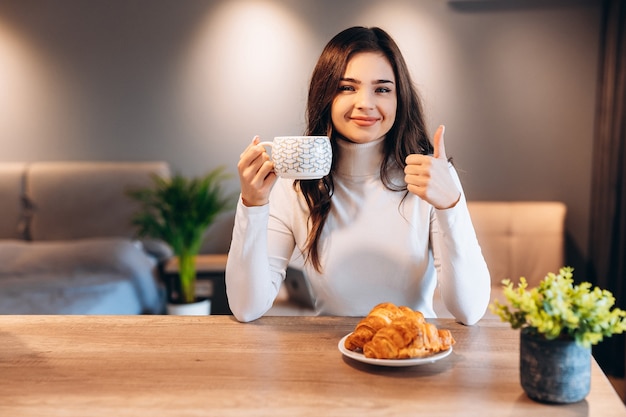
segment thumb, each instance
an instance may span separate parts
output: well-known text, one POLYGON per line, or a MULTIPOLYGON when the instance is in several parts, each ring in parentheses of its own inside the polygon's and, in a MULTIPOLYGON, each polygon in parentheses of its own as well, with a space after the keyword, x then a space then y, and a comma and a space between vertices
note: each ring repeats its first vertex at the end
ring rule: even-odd
POLYGON ((444 125, 440 125, 435 133, 434 138, 434 158, 447 160, 445 149, 444 139, 445 127, 444 125))

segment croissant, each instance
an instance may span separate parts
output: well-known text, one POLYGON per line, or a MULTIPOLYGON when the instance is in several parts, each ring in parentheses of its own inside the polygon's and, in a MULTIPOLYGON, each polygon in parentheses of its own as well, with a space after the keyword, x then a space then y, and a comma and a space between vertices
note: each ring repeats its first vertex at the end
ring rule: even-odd
POLYGON ((406 314, 407 307, 398 307, 392 303, 382 303, 377 305, 357 324, 355 329, 347 338, 345 342, 345 347, 350 350, 362 349, 365 344, 372 339, 377 332, 384 327, 389 325, 393 320, 406 314))
POLYGON ((414 340, 418 332, 418 323, 411 318, 404 316, 393 321, 387 326, 379 330, 363 347, 363 353, 365 357, 372 358, 409 358, 410 352, 406 349, 414 340))
POLYGON ((417 336, 405 349, 407 353, 408 357, 425 357, 449 349, 453 341, 450 332, 447 330, 440 330, 434 325, 430 323, 424 323, 417 336))
POLYGON ((404 317, 393 321, 389 326, 378 331, 371 340, 364 345, 363 350, 364 356, 369 358, 386 359, 393 359, 416 358, 425 357, 449 349, 455 342, 449 330, 444 329, 440 330, 433 324, 423 321, 417 321, 408 317, 404 317))
POLYGON ((354 331, 346 338, 345 347, 350 350, 362 350, 365 357, 384 359, 394 359, 424 357, 450 348, 455 342, 449 330, 439 329, 434 325, 426 322, 422 313, 405 306, 398 307, 392 303, 381 303, 373 308, 368 315, 359 322, 354 331))

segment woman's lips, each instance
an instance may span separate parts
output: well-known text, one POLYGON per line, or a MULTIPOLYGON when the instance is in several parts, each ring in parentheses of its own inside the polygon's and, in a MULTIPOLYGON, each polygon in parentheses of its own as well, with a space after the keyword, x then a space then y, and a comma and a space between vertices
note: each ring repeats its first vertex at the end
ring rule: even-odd
POLYGON ((366 127, 374 125, 379 119, 380 118, 372 117, 351 117, 352 121, 359 126, 364 127, 366 127))

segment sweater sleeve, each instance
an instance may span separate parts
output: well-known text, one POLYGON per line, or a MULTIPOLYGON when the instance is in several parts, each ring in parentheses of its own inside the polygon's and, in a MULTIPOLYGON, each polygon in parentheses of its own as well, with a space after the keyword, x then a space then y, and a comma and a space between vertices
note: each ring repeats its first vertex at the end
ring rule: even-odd
POLYGON ((476 236, 460 181, 456 172, 452 166, 450 168, 456 183, 461 191, 461 197, 458 203, 453 208, 442 210, 434 209, 431 224, 431 235, 433 255, 443 302, 448 310, 461 322, 468 325, 475 324, 484 314, 489 303, 491 286, 490 275, 476 236))
POLYGON ((237 320, 244 322, 255 320, 267 312, 273 304, 285 276, 285 271, 294 247, 294 238, 288 231, 279 227, 268 228, 270 213, 269 205, 258 207, 246 207, 239 197, 235 218, 232 239, 229 251, 225 274, 227 296, 230 308, 237 320), (268 244, 271 240, 272 246, 272 256, 269 256, 268 244))

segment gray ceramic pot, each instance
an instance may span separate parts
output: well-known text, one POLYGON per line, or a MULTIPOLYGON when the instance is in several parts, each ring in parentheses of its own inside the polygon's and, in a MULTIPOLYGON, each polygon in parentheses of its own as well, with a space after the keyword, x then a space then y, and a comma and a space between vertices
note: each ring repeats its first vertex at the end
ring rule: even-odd
POLYGON ((549 340, 535 335, 524 329, 520 333, 520 377, 522 388, 531 399, 541 402, 550 403, 571 403, 583 400, 588 394, 590 389, 591 357, 591 348, 580 347, 574 340, 549 340))

